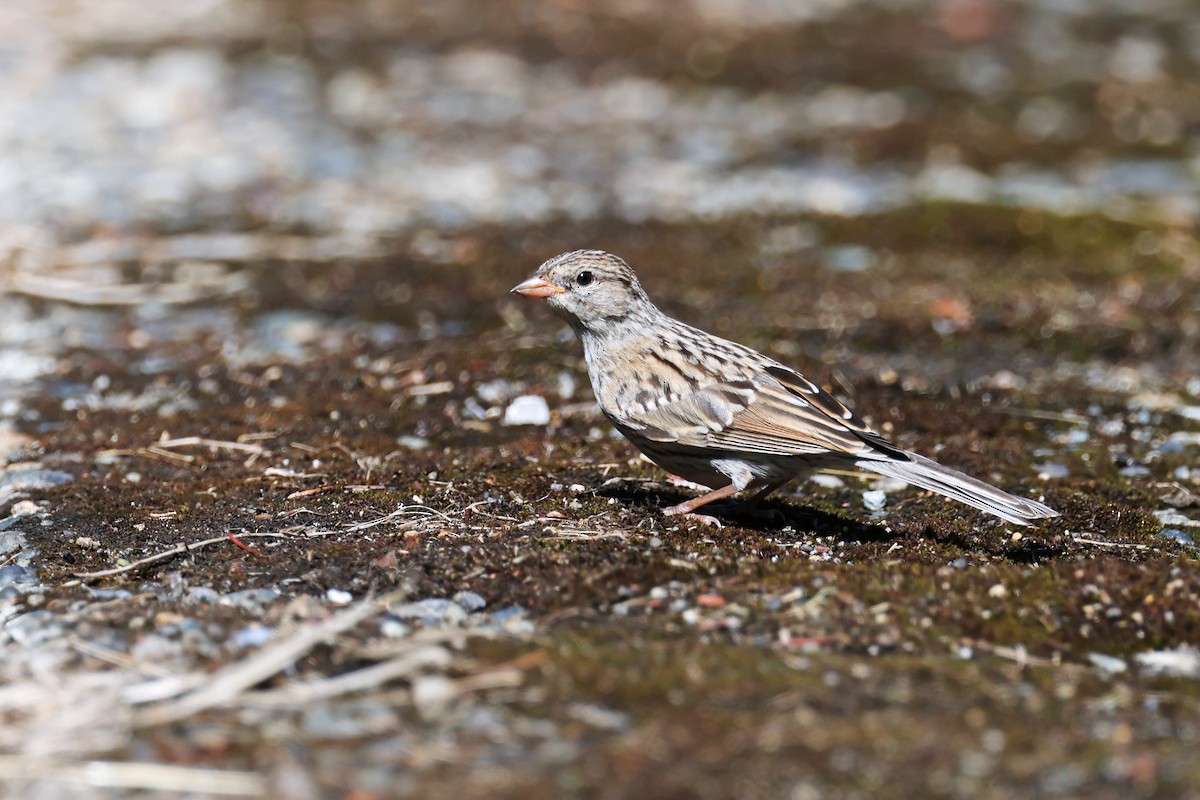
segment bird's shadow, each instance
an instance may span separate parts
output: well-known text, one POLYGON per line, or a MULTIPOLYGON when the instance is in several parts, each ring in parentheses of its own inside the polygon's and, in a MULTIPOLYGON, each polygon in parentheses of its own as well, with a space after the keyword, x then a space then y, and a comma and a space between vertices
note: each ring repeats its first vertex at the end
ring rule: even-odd
MULTIPOLYGON (((703 507, 698 513, 712 516, 737 527, 765 533, 779 533, 788 529, 813 533, 823 536, 836 536, 839 540, 865 542, 888 542, 902 537, 903 533, 883 526, 856 520, 783 500, 772 499, 758 503, 751 509, 744 500, 731 499, 718 501, 703 507)), ((606 485, 596 490, 596 495, 612 498, 627 505, 642 505, 661 509, 683 501, 692 496, 659 485, 625 481, 606 485)))
MULTIPOLYGON (((700 511, 741 528, 766 533, 781 533, 787 530, 812 533, 821 536, 834 536, 840 541, 866 543, 892 542, 912 536, 913 530, 905 527, 887 527, 801 505, 796 500, 774 499, 760 503, 751 510, 744 501, 733 499, 714 502, 700 511)), ((987 550, 1015 563, 1033 564, 1066 556, 1067 549, 1049 542, 1024 540, 1019 546, 1002 545, 998 548, 987 546, 987 537, 969 537, 953 531, 938 533, 930 526, 926 526, 921 536, 955 547, 967 553, 987 550)), ((596 495, 613 498, 627 505, 638 505, 660 508, 685 500, 692 496, 659 484, 622 481, 606 485, 596 490, 596 495)))

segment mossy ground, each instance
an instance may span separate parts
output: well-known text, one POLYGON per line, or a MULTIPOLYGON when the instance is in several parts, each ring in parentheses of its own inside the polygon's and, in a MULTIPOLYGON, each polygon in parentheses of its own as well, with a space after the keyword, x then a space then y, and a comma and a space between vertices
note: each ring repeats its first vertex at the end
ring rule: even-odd
MULTIPOLYGON (((43 463, 76 464, 79 480, 47 492, 54 525, 32 533, 52 610, 87 596, 73 575, 224 533, 277 532, 374 520, 415 501, 444 515, 445 524, 413 531, 398 523, 311 539, 246 540, 256 552, 222 544, 101 583, 130 590, 173 574, 220 591, 265 586, 318 595, 333 587, 359 595, 405 585, 418 598, 470 589, 496 607, 521 604, 539 625, 533 640, 477 643, 470 654, 485 666, 527 659, 525 685, 483 697, 507 720, 552 721, 574 756, 513 743, 496 762, 463 764, 482 732, 451 734, 446 757, 423 761, 417 785, 425 796, 644 797, 1032 796, 1178 797, 1197 785, 1198 684, 1137 671, 1132 655, 1196 644, 1200 636, 1200 572, 1193 549, 1158 534, 1159 495, 1187 456, 1158 454, 1154 446, 1189 423, 1169 409, 1135 405, 1138 390, 1183 392, 1200 348, 1195 318, 1200 258, 1190 239, 1159 229, 1152 255, 1129 255, 1146 229, 1099 218, 1026 220, 1022 212, 967 206, 937 206, 870 219, 749 219, 712 225, 583 226, 464 234, 453 242, 454 263, 424 262, 398 241, 395 256, 361 263, 261 265, 237 313, 249 325, 269 311, 321 312, 340 333, 338 348, 288 364, 244 365, 212 338, 158 345, 140 338, 119 352, 77 351, 22 424, 38 441, 43 463), (653 298, 684 320, 759 347, 825 383, 895 441, 1061 509, 1062 519, 1020 531, 916 490, 891 495, 882 517, 865 510, 857 478, 832 488, 806 484, 750 518, 725 505, 722 529, 664 518, 656 507, 683 494, 618 440, 592 407, 578 347, 543 309, 505 294, 546 256, 583 245, 609 248, 634 263, 653 298), (500 377, 552 400, 550 426, 509 428, 465 413, 480 384, 500 377), (54 388, 97 386, 112 394, 166 384, 194 401, 191 412, 65 408, 54 388), (872 247, 876 265, 861 272, 836 272, 823 263, 820 246, 779 256, 760 246, 787 225, 811 227, 823 244, 872 247), (230 441, 256 434, 260 454, 201 446, 178 449, 187 461, 147 449, 164 436, 230 441), (1085 373, 1153 374, 1154 386, 1085 381, 1085 373), (1126 670, 1112 675, 1091 665, 1093 653, 1125 658, 1126 670), (175 365, 152 375, 130 367, 152 355, 175 365), (1039 479, 1040 463, 1065 463, 1067 478, 1039 479), (555 399, 562 372, 579 386, 572 398, 555 399), (385 345, 371 336, 373 323, 397 326, 385 345), (1090 435, 1068 446, 1064 436, 1082 426, 1090 435), (429 444, 415 450, 397 443, 415 435, 429 444)), ((269 767, 285 749, 303 757, 322 750, 314 775, 333 792, 359 752, 347 743, 283 742, 219 716, 221 754, 188 751, 178 759, 269 767)))

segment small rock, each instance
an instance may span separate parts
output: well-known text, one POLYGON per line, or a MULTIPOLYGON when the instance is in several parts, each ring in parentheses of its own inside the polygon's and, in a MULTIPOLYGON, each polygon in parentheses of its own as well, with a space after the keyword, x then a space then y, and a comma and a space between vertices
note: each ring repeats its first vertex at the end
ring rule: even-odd
POLYGON ((1184 431, 1178 431, 1169 435, 1159 450, 1163 453, 1175 454, 1184 452, 1188 447, 1200 446, 1200 432, 1184 431))
POLYGON ((191 602, 202 603, 218 603, 221 599, 221 595, 210 587, 204 586, 193 586, 187 588, 187 597, 191 602))
POLYGON ((845 484, 844 480, 835 475, 817 473, 810 476, 809 481, 825 488, 833 489, 842 488, 845 484))
POLYGON ((867 490, 862 493, 864 505, 869 511, 878 511, 883 509, 887 499, 886 492, 879 490, 867 490))
POLYGON ((150 634, 143 637, 134 644, 130 651, 129 655, 137 661, 161 665, 184 658, 184 649, 181 643, 158 634, 150 634))
POLYGON ((407 637, 411 631, 410 627, 395 617, 390 615, 383 619, 380 625, 380 630, 383 635, 389 638, 399 639, 407 637))
POLYGON ((487 601, 480 595, 472 591, 466 590, 457 592, 452 599, 468 612, 473 612, 478 611, 486 607, 487 601))
POLYGON ((1089 661, 1095 666, 1103 672, 1111 674, 1117 674, 1127 671, 1127 664, 1123 659, 1105 654, 1097 653, 1093 653, 1088 656, 1089 661))
POLYGON ((400 619, 418 619, 425 625, 433 627, 448 624, 454 625, 464 623, 467 618, 467 612, 457 603, 449 599, 441 598, 433 598, 404 604, 392 609, 391 614, 400 619))
POLYGON ((38 468, 37 465, 29 465, 19 464, 0 469, 0 502, 3 502, 16 493, 27 491, 50 488, 73 480, 74 476, 65 472, 38 468))
POLYGON ((899 479, 890 477, 881 477, 870 484, 870 489, 881 491, 888 494, 895 493, 902 491, 909 487, 909 484, 899 479))
POLYGON ((536 395, 523 395, 513 400, 505 410, 503 421, 504 425, 547 425, 550 420, 550 409, 545 399, 536 395))
POLYGON ((277 600, 281 595, 279 591, 269 588, 252 588, 228 593, 220 600, 224 604, 242 608, 252 611, 259 611, 265 606, 277 600))
POLYGON ((508 400, 519 390, 510 381, 503 379, 497 379, 479 384, 476 388, 475 393, 482 401, 491 405, 497 405, 508 400))
POLYGON ((995 584, 989 588, 988 593, 989 597, 1000 599, 1006 597, 1008 594, 1008 590, 1004 584, 995 584))
POLYGON ((342 606, 348 605, 353 601, 353 597, 352 593, 341 589, 332 588, 327 590, 326 594, 326 598, 331 604, 342 606))
POLYGON ((0 567, 0 589, 8 587, 25 587, 37 584, 37 577, 36 572, 26 567, 13 564, 0 567))
POLYGON ((34 514, 40 511, 38 504, 29 500, 21 500, 14 504, 9 511, 11 517, 20 517, 34 514))
POLYGON ((707 593, 697 596, 695 601, 698 606, 705 607, 720 607, 726 605, 726 600, 722 597, 714 593, 707 593))
POLYGON ((519 606, 513 605, 497 610, 490 615, 493 621, 502 625, 511 620, 523 617, 526 610, 519 606))
POLYGON ((67 622, 58 615, 52 612, 44 610, 37 610, 16 616, 6 622, 4 626, 4 632, 14 641, 26 647, 44 643, 59 637, 65 633, 69 626, 67 622))
POLYGON ((441 675, 422 675, 412 679, 412 700, 418 711, 422 716, 428 719, 439 715, 451 701, 457 697, 459 693, 458 689, 453 680, 441 675))
POLYGON ((860 245, 838 245, 825 248, 822 254, 825 265, 831 270, 841 272, 861 272, 869 269, 875 264, 876 258, 874 253, 870 248, 860 245))
POLYGON ((275 633, 272 629, 260 624, 253 624, 233 632, 229 640, 229 645, 234 649, 247 649, 260 647, 272 638, 275 633))
POLYGON ((100 601, 121 600, 127 600, 133 597, 133 592, 125 589, 101 588, 89 589, 89 596, 94 600, 100 601))
POLYGON ((1195 542, 1192 536, 1182 530, 1171 528, 1166 528, 1159 531, 1159 535, 1179 542, 1189 546, 1195 547, 1195 542))
POLYGON ((1200 520, 1194 520, 1173 509, 1160 509, 1152 512, 1159 522, 1165 526, 1200 527, 1200 520))
POLYGON ((568 400, 572 398, 576 390, 576 381, 573 375, 567 371, 563 371, 558 374, 556 382, 556 389, 557 393, 562 400, 568 400))
POLYGON ((1136 654, 1134 658, 1140 668, 1148 673, 1185 677, 1200 677, 1200 650, 1189 648, 1181 648, 1173 650, 1162 650, 1136 654))
POLYGON ((1064 464, 1053 462, 1048 462, 1035 467, 1038 471, 1038 477, 1043 480, 1067 478, 1070 473, 1068 467, 1064 464))
POLYGON ((627 730, 630 725, 630 719, 626 713, 590 704, 576 703, 568 708, 568 713, 574 718, 584 723, 600 729, 616 731, 627 730))
POLYGON ((396 438, 397 443, 404 448, 412 450, 423 450, 429 448, 429 440, 423 437, 414 435, 403 435, 396 438))
POLYGON ((26 545, 25 533, 19 530, 11 530, 0 534, 0 556, 6 555, 18 550, 26 545))

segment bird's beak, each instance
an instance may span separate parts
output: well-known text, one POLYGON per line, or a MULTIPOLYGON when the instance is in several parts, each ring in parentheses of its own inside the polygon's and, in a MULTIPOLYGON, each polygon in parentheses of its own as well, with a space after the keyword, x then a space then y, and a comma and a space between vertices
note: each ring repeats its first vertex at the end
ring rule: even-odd
POLYGON ((538 276, 534 276, 524 281, 513 288, 510 292, 528 297, 537 298, 545 298, 556 294, 565 292, 567 290, 538 276))

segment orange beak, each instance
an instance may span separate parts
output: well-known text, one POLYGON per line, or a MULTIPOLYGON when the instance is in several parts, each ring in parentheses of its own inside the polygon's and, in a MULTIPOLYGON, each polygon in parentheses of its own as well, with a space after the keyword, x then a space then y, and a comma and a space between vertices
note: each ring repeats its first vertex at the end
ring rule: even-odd
POLYGON ((534 276, 522 282, 512 289, 510 293, 516 293, 527 297, 538 298, 545 298, 556 294, 565 292, 567 290, 538 276, 534 276))

